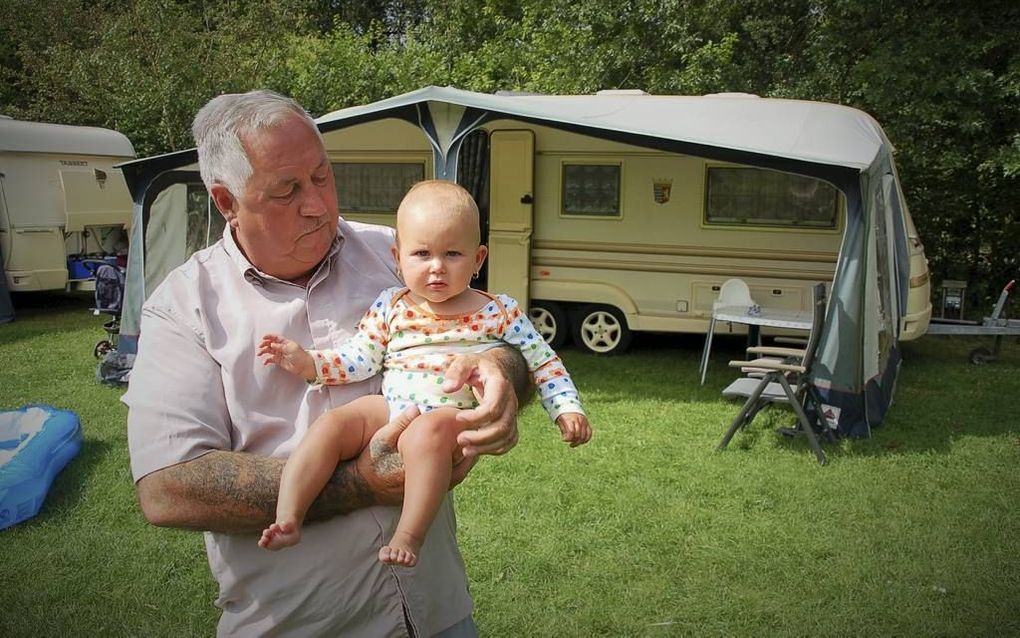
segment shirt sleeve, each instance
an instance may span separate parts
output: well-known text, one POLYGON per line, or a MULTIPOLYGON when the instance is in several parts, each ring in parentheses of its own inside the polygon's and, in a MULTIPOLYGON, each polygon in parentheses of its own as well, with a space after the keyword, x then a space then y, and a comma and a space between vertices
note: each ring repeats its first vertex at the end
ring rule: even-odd
POLYGON ((524 357, 531 372, 543 407, 552 420, 565 413, 584 413, 576 387, 561 360, 533 325, 514 299, 505 295, 498 295, 498 299, 505 306, 506 318, 501 340, 518 348, 524 357))
POLYGON ((315 362, 316 368, 316 384, 339 385, 365 380, 381 371, 390 337, 389 328, 389 314, 392 298, 396 289, 391 288, 384 291, 377 297, 360 321, 356 334, 333 349, 315 350, 309 351, 315 362))
POLYGON ((222 382, 220 366, 209 353, 198 330, 168 308, 154 305, 144 307, 141 315, 139 348, 130 377, 129 387, 122 400, 128 407, 127 431, 132 473, 135 481, 155 471, 194 459, 211 451, 231 449, 230 420, 222 382))

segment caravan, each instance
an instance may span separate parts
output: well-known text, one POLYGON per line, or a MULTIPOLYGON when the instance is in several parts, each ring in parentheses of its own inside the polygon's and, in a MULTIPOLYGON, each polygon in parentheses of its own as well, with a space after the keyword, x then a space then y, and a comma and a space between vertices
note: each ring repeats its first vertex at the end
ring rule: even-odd
POLYGON ((114 263, 127 252, 127 233, 132 221, 130 197, 120 171, 113 166, 134 157, 133 146, 123 134, 107 129, 22 121, 0 116, 0 252, 7 285, 12 292, 92 288, 93 273, 87 264, 102 262, 114 263))
MULTIPOLYGON (((412 183, 429 177, 456 180, 475 195, 483 214, 482 231, 490 250, 483 286, 521 299, 548 340, 558 345, 572 336, 578 347, 601 353, 624 352, 633 331, 705 333, 721 283, 734 276, 746 280, 757 302, 778 309, 810 309, 812 285, 824 281, 832 292, 816 379, 830 403, 843 406, 840 430, 861 435, 881 420, 890 402, 899 360, 899 341, 924 335, 930 314, 927 268, 922 248, 902 197, 889 143, 876 121, 860 111, 837 105, 729 94, 697 97, 648 95, 639 91, 610 91, 588 96, 486 95, 449 88, 431 87, 317 118, 331 159, 344 218, 393 225, 397 203, 412 183)), ((124 168, 136 205, 121 344, 130 349, 136 341, 140 304, 167 272, 195 249, 216 240, 223 223, 204 197, 192 150, 125 164, 124 168)))

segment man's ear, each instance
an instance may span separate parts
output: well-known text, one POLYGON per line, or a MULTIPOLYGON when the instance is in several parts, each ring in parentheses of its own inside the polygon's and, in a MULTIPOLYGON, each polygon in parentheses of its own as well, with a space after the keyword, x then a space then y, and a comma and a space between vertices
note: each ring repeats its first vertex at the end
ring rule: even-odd
POLYGON ((223 217, 232 228, 236 229, 237 225, 237 200, 225 185, 216 183, 212 185, 210 192, 210 196, 223 217))

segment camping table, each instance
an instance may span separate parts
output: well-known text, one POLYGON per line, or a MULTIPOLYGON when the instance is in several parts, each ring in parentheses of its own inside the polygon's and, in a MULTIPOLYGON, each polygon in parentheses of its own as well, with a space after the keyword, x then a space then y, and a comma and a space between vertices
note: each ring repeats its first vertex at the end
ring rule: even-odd
POLYGON ((700 383, 704 384, 711 347, 716 324, 721 321, 744 324, 749 326, 749 341, 757 341, 758 330, 763 326, 792 329, 811 330, 811 313, 807 311, 796 311, 773 308, 761 307, 760 313, 753 315, 749 314, 746 305, 737 307, 721 307, 714 310, 710 322, 700 364, 700 383))

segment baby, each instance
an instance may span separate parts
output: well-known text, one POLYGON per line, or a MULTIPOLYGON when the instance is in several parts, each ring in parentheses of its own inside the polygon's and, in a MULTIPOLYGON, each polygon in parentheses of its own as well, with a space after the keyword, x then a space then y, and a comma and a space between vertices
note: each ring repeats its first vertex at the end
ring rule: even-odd
POLYGON ((405 490, 401 514, 392 539, 378 552, 381 562, 413 567, 426 535, 450 483, 453 464, 460 458, 456 438, 464 426, 454 418, 458 409, 475 407, 476 401, 469 385, 449 395, 441 390, 447 365, 459 354, 476 353, 505 342, 518 348, 526 359, 544 408, 560 429, 564 441, 575 447, 588 441, 592 433, 574 385, 558 356, 554 353, 511 297, 480 292, 468 286, 483 264, 488 249, 480 243, 478 208, 468 192, 453 182, 436 180, 419 182, 409 190, 398 208, 396 245, 391 249, 406 287, 383 290, 360 322, 357 333, 334 350, 307 351, 293 341, 277 335, 264 336, 257 351, 266 365, 274 364, 315 384, 341 384, 364 380, 383 370, 383 393, 388 411, 377 396, 364 397, 319 416, 287 462, 282 475, 275 522, 264 531, 258 545, 272 550, 298 543, 304 515, 341 460, 355 458, 377 430, 411 404, 421 410, 396 443, 405 468, 405 490))

